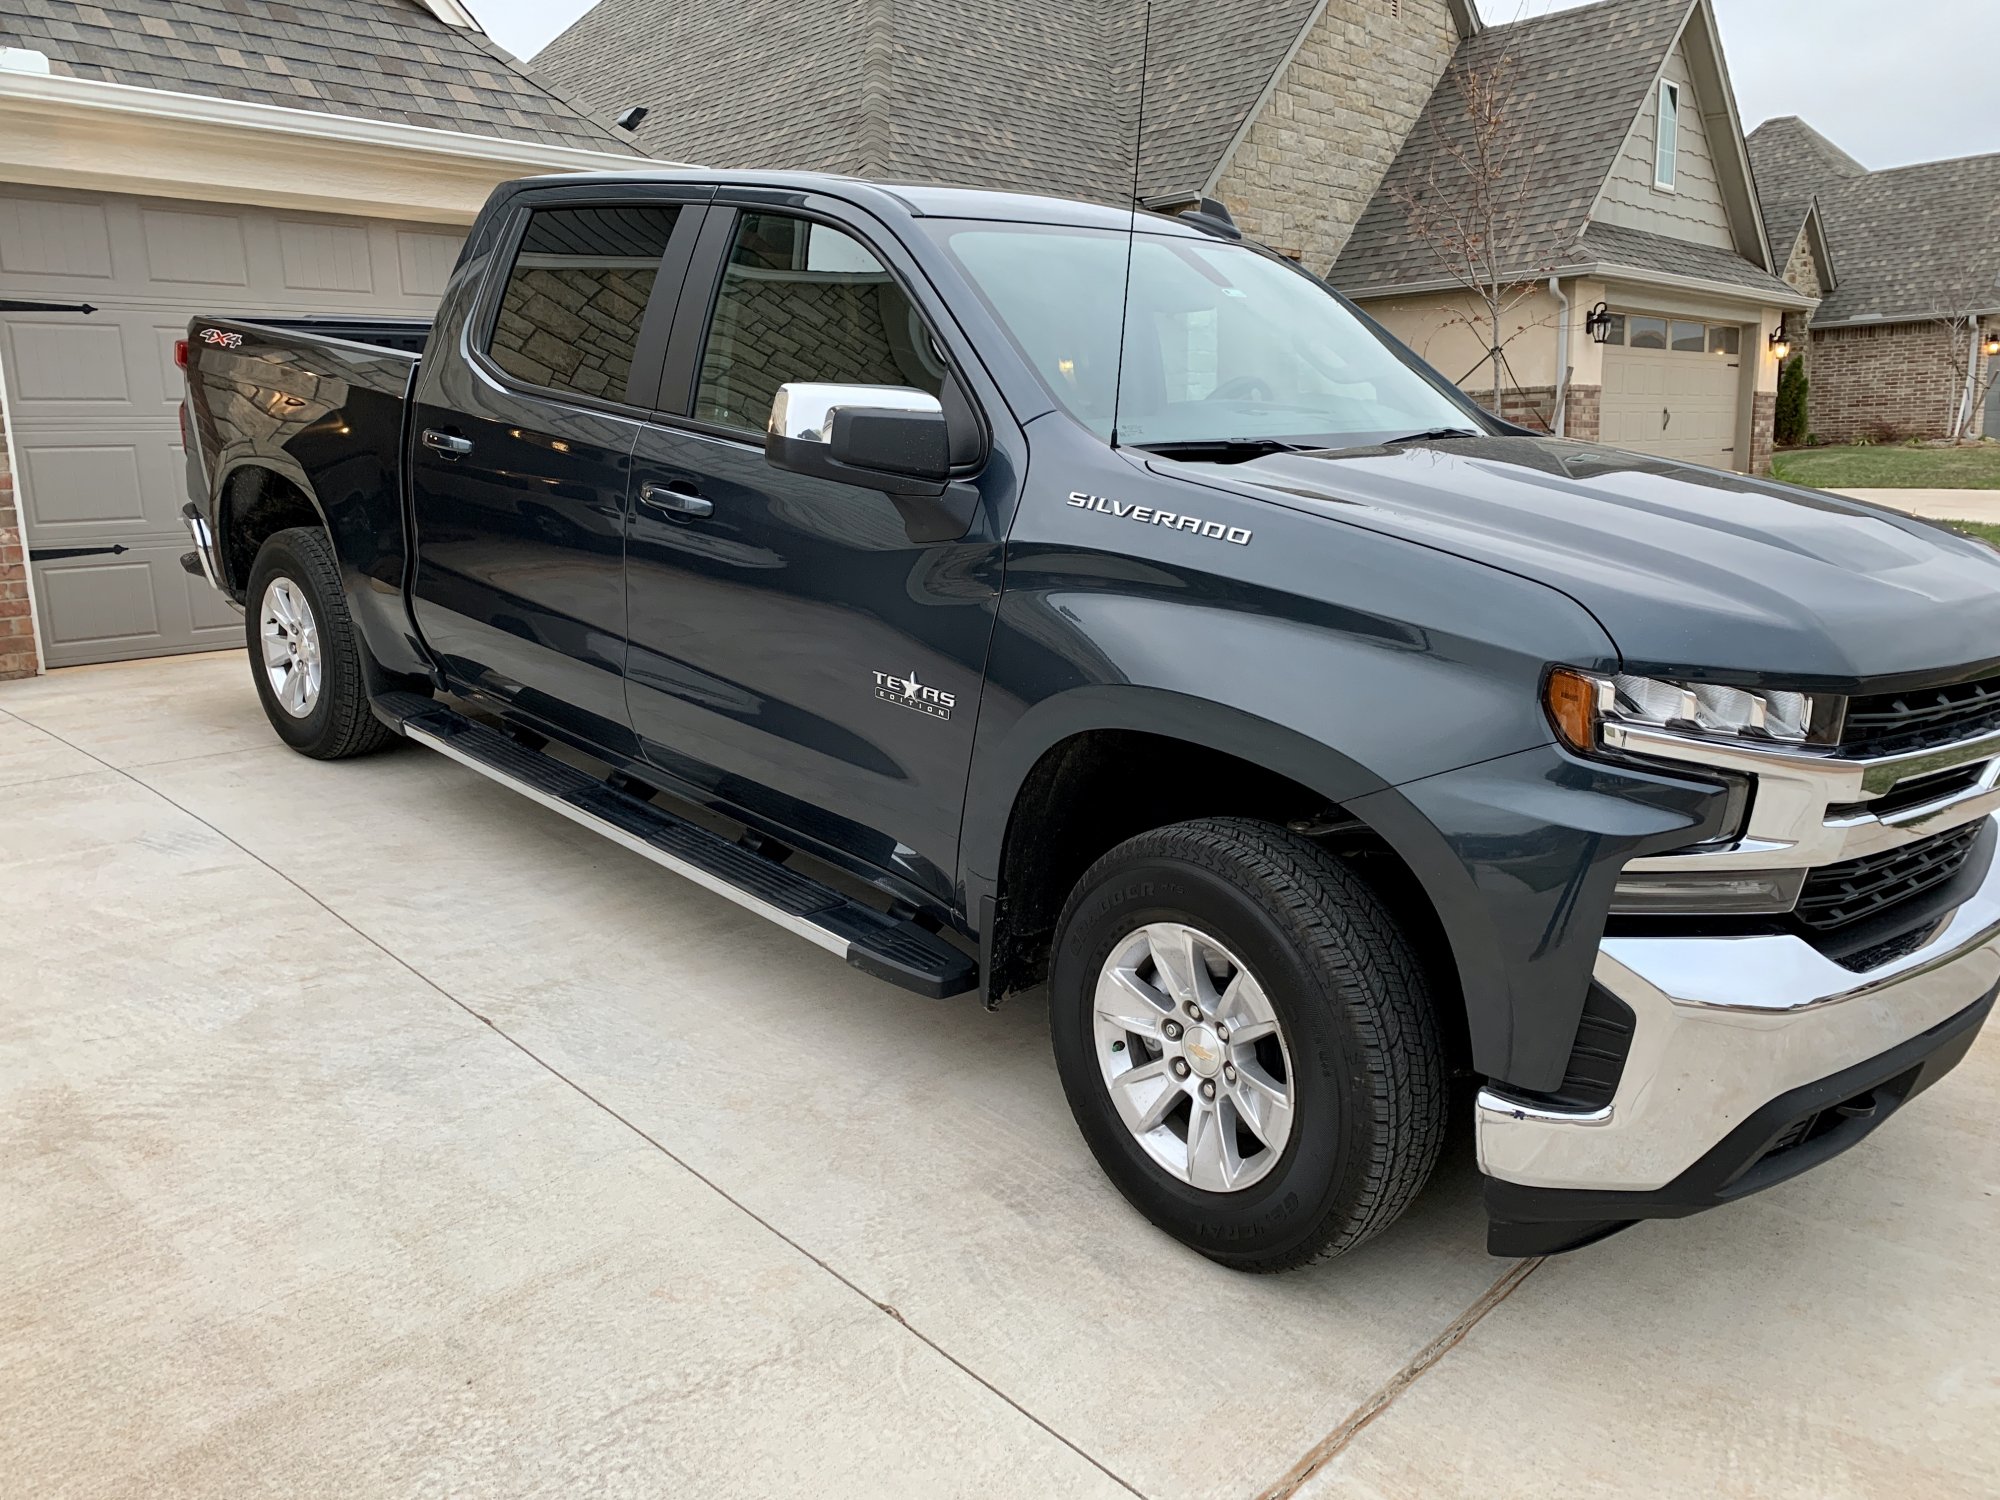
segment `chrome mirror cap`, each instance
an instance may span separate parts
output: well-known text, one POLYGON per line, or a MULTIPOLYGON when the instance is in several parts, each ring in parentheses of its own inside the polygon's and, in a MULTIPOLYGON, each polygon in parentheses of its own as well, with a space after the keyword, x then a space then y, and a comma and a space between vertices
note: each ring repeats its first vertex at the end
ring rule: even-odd
POLYGON ((800 382, 781 385, 774 399, 767 429, 772 437, 823 444, 830 443, 835 416, 844 409, 891 410, 943 416, 943 406, 937 397, 913 388, 887 385, 800 382))

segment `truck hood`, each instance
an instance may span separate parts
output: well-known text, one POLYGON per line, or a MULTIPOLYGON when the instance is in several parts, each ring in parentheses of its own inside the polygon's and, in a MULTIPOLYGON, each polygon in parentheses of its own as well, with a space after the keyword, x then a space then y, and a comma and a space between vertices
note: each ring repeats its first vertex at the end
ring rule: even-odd
POLYGON ((2000 551, 1927 522, 1836 496, 1593 446, 1538 438, 1500 436, 1322 453, 1280 454, 1232 465, 1152 459, 1155 471, 1321 513, 1528 577, 1568 594, 1598 619, 1633 672, 1694 673, 1736 682, 1850 692, 1897 678, 1915 684, 2000 660, 2000 551))

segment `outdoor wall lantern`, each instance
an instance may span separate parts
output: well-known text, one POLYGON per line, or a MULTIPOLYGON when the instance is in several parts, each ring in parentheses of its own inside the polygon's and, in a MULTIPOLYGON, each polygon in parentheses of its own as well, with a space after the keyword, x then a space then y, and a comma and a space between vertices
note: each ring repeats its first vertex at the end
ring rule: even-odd
POLYGON ((1601 344, 1608 343, 1611 336, 1613 321, 1607 302, 1600 302, 1588 314, 1586 320, 1586 329, 1594 342, 1601 344))
POLYGON ((1780 322, 1778 328, 1770 337, 1770 346, 1775 357, 1781 364, 1789 358, 1792 352, 1792 341, 1787 331, 1785 315, 1781 314, 1780 322))
POLYGON ((2000 358, 2000 330, 1988 331, 1984 337, 1983 345, 1984 353, 1991 358, 2000 358))

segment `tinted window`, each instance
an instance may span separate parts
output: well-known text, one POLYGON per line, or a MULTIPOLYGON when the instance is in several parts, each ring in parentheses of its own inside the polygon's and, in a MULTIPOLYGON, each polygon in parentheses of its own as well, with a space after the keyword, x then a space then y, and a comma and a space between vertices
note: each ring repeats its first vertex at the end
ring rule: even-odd
POLYGON ((694 413, 698 419, 753 432, 764 430, 777 389, 787 382, 825 382, 904 386, 939 395, 946 371, 918 314, 880 261, 857 239, 829 226, 781 214, 743 214, 719 292, 702 363, 694 413))
POLYGON ((1720 326, 1709 329, 1709 352, 1737 356, 1740 352, 1740 329, 1733 326, 1720 326))
POLYGON ((1672 324, 1672 347, 1679 352, 1704 353, 1707 345, 1707 330, 1704 324, 1696 322, 1677 322, 1672 324))
POLYGON ((623 402, 643 315, 679 209, 675 206, 545 209, 532 214, 506 284, 488 352, 493 362, 513 378, 534 386, 623 402))

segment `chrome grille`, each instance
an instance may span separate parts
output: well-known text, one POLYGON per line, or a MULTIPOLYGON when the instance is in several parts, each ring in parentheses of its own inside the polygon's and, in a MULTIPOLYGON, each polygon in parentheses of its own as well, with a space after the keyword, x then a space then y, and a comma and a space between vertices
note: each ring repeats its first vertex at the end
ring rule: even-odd
POLYGON ((1985 820, 1977 820, 1967 826, 1868 857, 1815 870, 1807 877, 1795 914, 1800 921, 1818 932, 1832 932, 1882 912, 1946 883, 1960 872, 1985 826, 1985 820))
POLYGON ((1840 749, 1842 755, 1856 758, 1903 754, 1950 745, 2000 731, 2000 676, 1977 681, 1905 693, 1857 697, 1849 700, 1840 749))

